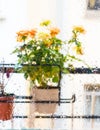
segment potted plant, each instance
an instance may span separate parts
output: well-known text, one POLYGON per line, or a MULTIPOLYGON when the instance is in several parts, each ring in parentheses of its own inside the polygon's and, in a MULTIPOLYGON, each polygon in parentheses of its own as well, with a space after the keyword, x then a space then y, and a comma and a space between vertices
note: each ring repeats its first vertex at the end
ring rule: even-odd
POLYGON ((10 73, 14 72, 13 71, 13 69, 11 68, 6 68, 4 67, 4 63, 2 63, 0 67, 0 120, 4 120, 3 121, 12 119, 13 113, 13 106, 14 94, 9 93, 5 92, 5 88, 7 84, 4 83, 5 79, 6 78, 10 78, 10 73))
MULTIPOLYGON (((75 54, 82 55, 83 55, 82 43, 79 41, 78 37, 80 34, 84 34, 85 32, 84 28, 80 26, 74 26, 72 30, 72 36, 70 39, 70 40, 63 41, 62 39, 58 37, 60 32, 60 29, 54 26, 50 20, 46 20, 46 21, 41 22, 37 28, 34 28, 30 30, 22 30, 18 32, 17 33, 17 42, 19 42, 18 46, 14 49, 13 53, 16 54, 17 54, 18 60, 18 64, 23 65, 19 69, 20 72, 24 73, 25 78, 29 80, 31 84, 31 91, 29 91, 33 94, 34 94, 36 90, 35 98, 33 95, 34 98, 38 100, 42 100, 42 96, 41 98, 42 93, 43 93, 43 97, 45 97, 43 92, 40 91, 40 95, 36 96, 38 92, 37 92, 41 87, 42 91, 43 91, 43 88, 46 91, 47 88, 57 88, 61 87, 56 83, 59 83, 60 78, 59 73, 69 73, 71 68, 72 70, 74 67, 73 65, 74 61, 83 61, 75 56, 77 55, 75 54), (74 55, 73 53, 74 51, 74 55)), ((49 97, 47 92, 45 92, 48 97, 50 98, 51 96, 51 101, 53 97, 54 93, 49 97)), ((58 101, 59 99, 59 93, 58 91, 56 100, 58 101)), ((50 99, 44 99, 46 100, 50 100, 50 99)))

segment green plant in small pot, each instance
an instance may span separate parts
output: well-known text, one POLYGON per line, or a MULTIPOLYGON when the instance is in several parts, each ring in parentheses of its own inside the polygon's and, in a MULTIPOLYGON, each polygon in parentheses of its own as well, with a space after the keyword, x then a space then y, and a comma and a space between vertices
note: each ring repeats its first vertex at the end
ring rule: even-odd
POLYGON ((5 83, 5 79, 6 77, 9 81, 10 75, 10 73, 13 73, 13 69, 11 68, 6 68, 4 67, 4 63, 2 63, 0 67, 0 120, 4 120, 3 121, 12 119, 13 117, 13 106, 14 94, 12 93, 7 93, 5 90, 5 86, 6 88, 7 83, 5 83))
POLYGON ((85 32, 84 28, 80 26, 74 26, 72 30, 72 37, 68 40, 64 41, 60 38, 60 29, 55 26, 54 26, 52 22, 48 20, 41 22, 37 28, 34 28, 30 30, 22 30, 18 32, 17 33, 17 38, 18 46, 14 49, 13 53, 16 54, 17 54, 18 60, 18 64, 23 65, 19 69, 20 72, 24 73, 25 78, 28 79, 31 83, 32 89, 35 88, 45 88, 55 87, 59 81, 61 77, 60 78, 59 73, 67 73, 71 72, 69 70, 74 68, 73 63, 76 61, 82 61, 81 59, 77 58, 77 55, 83 55, 83 52, 82 45, 78 37, 80 34, 84 34, 85 32))

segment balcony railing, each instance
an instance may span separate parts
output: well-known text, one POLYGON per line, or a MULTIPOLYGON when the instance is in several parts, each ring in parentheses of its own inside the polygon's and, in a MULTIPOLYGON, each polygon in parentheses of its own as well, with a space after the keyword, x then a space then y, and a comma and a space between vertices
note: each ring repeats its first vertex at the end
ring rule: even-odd
MULTIPOLYGON (((43 115, 39 114, 38 115, 34 115, 34 118, 39 119, 68 119, 66 120, 70 119, 68 120, 72 119, 72 123, 73 125, 73 120, 78 119, 80 120, 85 119, 92 119, 90 120, 99 119, 100 121, 100 115, 93 115, 95 114, 89 115, 87 115, 83 114, 85 115, 80 114, 82 115, 79 114, 75 115, 73 111, 74 111, 74 103, 78 100, 80 99, 76 98, 77 95, 75 94, 73 94, 71 98, 61 98, 60 102, 58 101, 32 101, 32 97, 31 96, 19 95, 15 95, 15 101, 14 99, 15 106, 19 104, 32 104, 30 103, 37 104, 60 104, 60 106, 58 106, 58 109, 61 109, 63 105, 65 107, 66 104, 68 107, 67 102, 72 107, 70 112, 72 112, 68 114, 66 113, 61 114, 63 113, 62 112, 58 113, 57 112, 53 114, 47 114, 43 115)), ((75 68, 74 70, 70 70, 70 73, 74 75, 75 74, 95 74, 93 75, 97 74, 100 74, 100 68, 94 67, 96 68, 86 68, 82 67, 80 68, 75 68)), ((18 119, 22 119, 22 120, 30 118, 29 115, 25 114, 27 113, 21 115, 17 113, 16 115, 16 112, 13 116, 14 121, 16 118, 16 120, 18 119)), ((15 70, 16 66, 16 64, 4 64, 0 64, 0 68, 1 70, 3 65, 4 65, 4 67, 5 73, 8 68, 13 68, 11 69, 15 70)), ((92 92, 85 92, 85 96, 88 95, 92 94, 90 93, 92 92)), ((98 97, 100 94, 98 91, 97 93, 95 92, 98 97)), ((12 71, 15 73, 17 73, 16 71, 12 71)), ((19 67, 21 67, 20 65, 19 67)), ((79 107, 78 105, 77 107, 79 107)))

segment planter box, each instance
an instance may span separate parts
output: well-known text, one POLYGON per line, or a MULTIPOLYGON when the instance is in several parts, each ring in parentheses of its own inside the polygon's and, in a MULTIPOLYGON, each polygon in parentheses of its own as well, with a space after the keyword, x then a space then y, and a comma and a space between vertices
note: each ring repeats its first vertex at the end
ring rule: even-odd
POLYGON ((51 103, 41 102, 44 101, 52 101, 56 102, 57 101, 58 103, 59 99, 59 88, 53 88, 53 87, 48 89, 36 88, 32 88, 31 93, 31 94, 33 97, 33 99, 31 100, 36 101, 40 101, 40 103, 31 103, 30 106, 30 114, 33 114, 31 113, 36 112, 46 114, 53 114, 55 112, 57 105, 57 103, 51 103), (33 109, 34 107, 34 111, 33 109))
POLYGON ((35 124, 37 120, 35 117, 35 115, 41 114, 45 115, 43 114, 54 114, 56 111, 58 104, 56 103, 46 103, 41 101, 53 101, 57 102, 55 101, 59 102, 60 97, 59 97, 60 95, 59 94, 60 90, 59 87, 55 87, 57 88, 42 89, 44 88, 32 88, 31 91, 31 96, 33 96, 32 100, 33 102, 34 103, 30 103, 28 108, 29 112, 28 110, 29 118, 29 120, 27 120, 27 124, 28 128, 34 128, 36 124, 35 124), (40 101, 40 103, 37 103, 37 101, 40 101))

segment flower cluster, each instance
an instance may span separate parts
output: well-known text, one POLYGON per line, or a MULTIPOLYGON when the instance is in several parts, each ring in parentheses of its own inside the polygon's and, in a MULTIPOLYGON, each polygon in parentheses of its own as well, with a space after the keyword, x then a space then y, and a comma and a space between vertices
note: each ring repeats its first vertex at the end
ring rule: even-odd
MULTIPOLYGON (((18 62, 19 64, 38 65, 42 66, 47 64, 52 66, 53 65, 61 66, 60 67, 61 71, 64 72, 68 69, 65 68, 65 63, 68 63, 67 67, 72 66, 74 66, 70 63, 74 60, 80 60, 75 57, 77 56, 71 55, 70 50, 72 49, 78 54, 82 55, 83 53, 82 44, 79 40, 78 37, 80 34, 84 34, 85 32, 84 28, 80 26, 74 26, 72 30, 72 35, 71 39, 67 42, 66 42, 56 36, 60 33, 60 29, 52 25, 51 21, 47 20, 40 23, 39 27, 29 30, 22 30, 18 32, 17 33, 17 42, 19 42, 18 48, 17 46, 13 52, 14 53, 16 53, 18 58, 18 62), (63 46, 64 46, 67 45, 66 48, 66 54, 63 54, 62 51, 63 46)), ((47 80, 46 80, 50 75, 50 79, 53 78, 53 81, 58 81, 56 77, 56 75, 55 71, 57 71, 55 68, 50 70, 50 66, 46 70, 45 66, 43 71, 42 73, 41 68, 35 69, 33 69, 25 66, 21 68, 22 72, 24 72, 24 76, 27 77, 25 78, 32 77, 31 79, 34 83, 35 80, 38 80, 39 84, 41 81, 41 84, 46 84, 47 80), (52 77, 51 74, 51 70, 52 70, 52 77), (34 72, 34 76, 32 76, 33 74, 34 72), (38 72, 39 70, 39 74, 38 72)))

